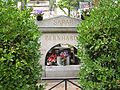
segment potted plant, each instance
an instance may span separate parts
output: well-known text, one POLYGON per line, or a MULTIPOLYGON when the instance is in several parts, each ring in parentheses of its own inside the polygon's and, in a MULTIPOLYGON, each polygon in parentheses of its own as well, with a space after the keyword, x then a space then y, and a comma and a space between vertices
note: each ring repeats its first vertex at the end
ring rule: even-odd
POLYGON ((61 65, 66 66, 64 65, 69 65, 69 56, 68 51, 64 50, 66 51, 64 51, 60 53, 61 65))
POLYGON ((43 14, 44 16, 43 10, 39 9, 37 10, 35 10, 36 18, 38 21, 44 20, 43 19, 43 14))

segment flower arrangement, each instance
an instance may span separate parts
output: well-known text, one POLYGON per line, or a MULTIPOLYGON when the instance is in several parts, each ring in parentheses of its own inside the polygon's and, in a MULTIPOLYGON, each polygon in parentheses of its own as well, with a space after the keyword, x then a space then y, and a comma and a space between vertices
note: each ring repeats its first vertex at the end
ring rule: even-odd
POLYGON ((67 58, 69 55, 67 50, 60 53, 61 61, 62 66, 63 65, 67 64, 66 63, 67 58))
POLYGON ((57 50, 52 50, 54 51, 51 51, 48 53, 49 55, 47 59, 47 64, 48 66, 55 65, 55 66, 61 64, 59 65, 67 65, 68 61, 68 58, 69 54, 68 50, 66 50, 58 52, 57 50), (59 63, 60 64, 58 64, 58 63, 59 63))
POLYGON ((47 65, 55 65, 55 64, 57 60, 57 55, 56 54, 52 54, 51 56, 50 54, 50 58, 49 56, 47 60, 47 65))
POLYGON ((43 14, 44 10, 40 9, 36 9, 38 10, 34 10, 34 14, 38 17, 37 18, 38 21, 43 20, 43 18, 44 12, 43 14))
POLYGON ((40 9, 36 9, 38 10, 35 10, 35 14, 38 15, 43 16, 44 12, 43 14, 44 10, 40 9))

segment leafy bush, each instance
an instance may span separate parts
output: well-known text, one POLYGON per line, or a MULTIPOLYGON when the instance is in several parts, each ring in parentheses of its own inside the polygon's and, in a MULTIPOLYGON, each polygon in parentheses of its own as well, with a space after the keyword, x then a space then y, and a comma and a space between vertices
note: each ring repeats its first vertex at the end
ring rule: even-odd
POLYGON ((69 17, 70 15, 71 10, 73 10, 76 6, 76 8, 79 7, 79 1, 81 0, 59 0, 57 5, 67 16, 67 13, 69 17), (68 10, 68 12, 65 11, 64 8, 67 8, 68 10))
MULTIPOLYGON (((37 80, 41 78, 41 67, 38 62, 40 57, 39 49, 40 45, 38 42, 38 40, 41 34, 40 33, 38 30, 37 26, 34 24, 34 20, 30 17, 30 10, 27 10, 21 11, 17 9, 13 0, 9 0, 5 1, 4 0, 0 1, 0 90, 38 90, 36 86, 37 80)), ((40 90, 43 90, 41 87, 40 90)))
POLYGON ((90 17, 87 17, 78 27, 79 37, 78 35, 78 40, 79 46, 78 44, 79 50, 78 55, 81 60, 82 60, 82 64, 79 77, 80 77, 80 84, 84 89, 85 90, 120 90, 120 3, 119 5, 120 1, 118 0, 100 0, 98 7, 93 8, 90 14, 90 17))

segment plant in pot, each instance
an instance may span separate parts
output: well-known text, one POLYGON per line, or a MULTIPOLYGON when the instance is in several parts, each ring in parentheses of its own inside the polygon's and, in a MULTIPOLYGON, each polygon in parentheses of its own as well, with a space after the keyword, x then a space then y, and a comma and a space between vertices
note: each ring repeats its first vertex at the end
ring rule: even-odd
POLYGON ((39 21, 43 20, 43 14, 44 16, 43 10, 39 9, 37 10, 35 10, 36 19, 39 21))

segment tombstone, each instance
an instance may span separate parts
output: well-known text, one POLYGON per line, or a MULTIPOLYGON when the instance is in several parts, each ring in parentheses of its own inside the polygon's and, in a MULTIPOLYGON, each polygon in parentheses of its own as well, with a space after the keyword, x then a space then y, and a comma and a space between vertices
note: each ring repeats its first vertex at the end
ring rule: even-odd
POLYGON ((36 21, 37 26, 38 24, 39 29, 42 33, 42 35, 40 39, 41 44, 41 48, 40 48, 42 56, 41 57, 40 63, 42 64, 44 72, 43 77, 76 77, 78 75, 80 67, 80 61, 77 57, 77 36, 78 34, 76 30, 77 25, 81 22, 79 21, 81 20, 65 16, 57 16, 57 17, 46 19, 42 21, 36 21))

